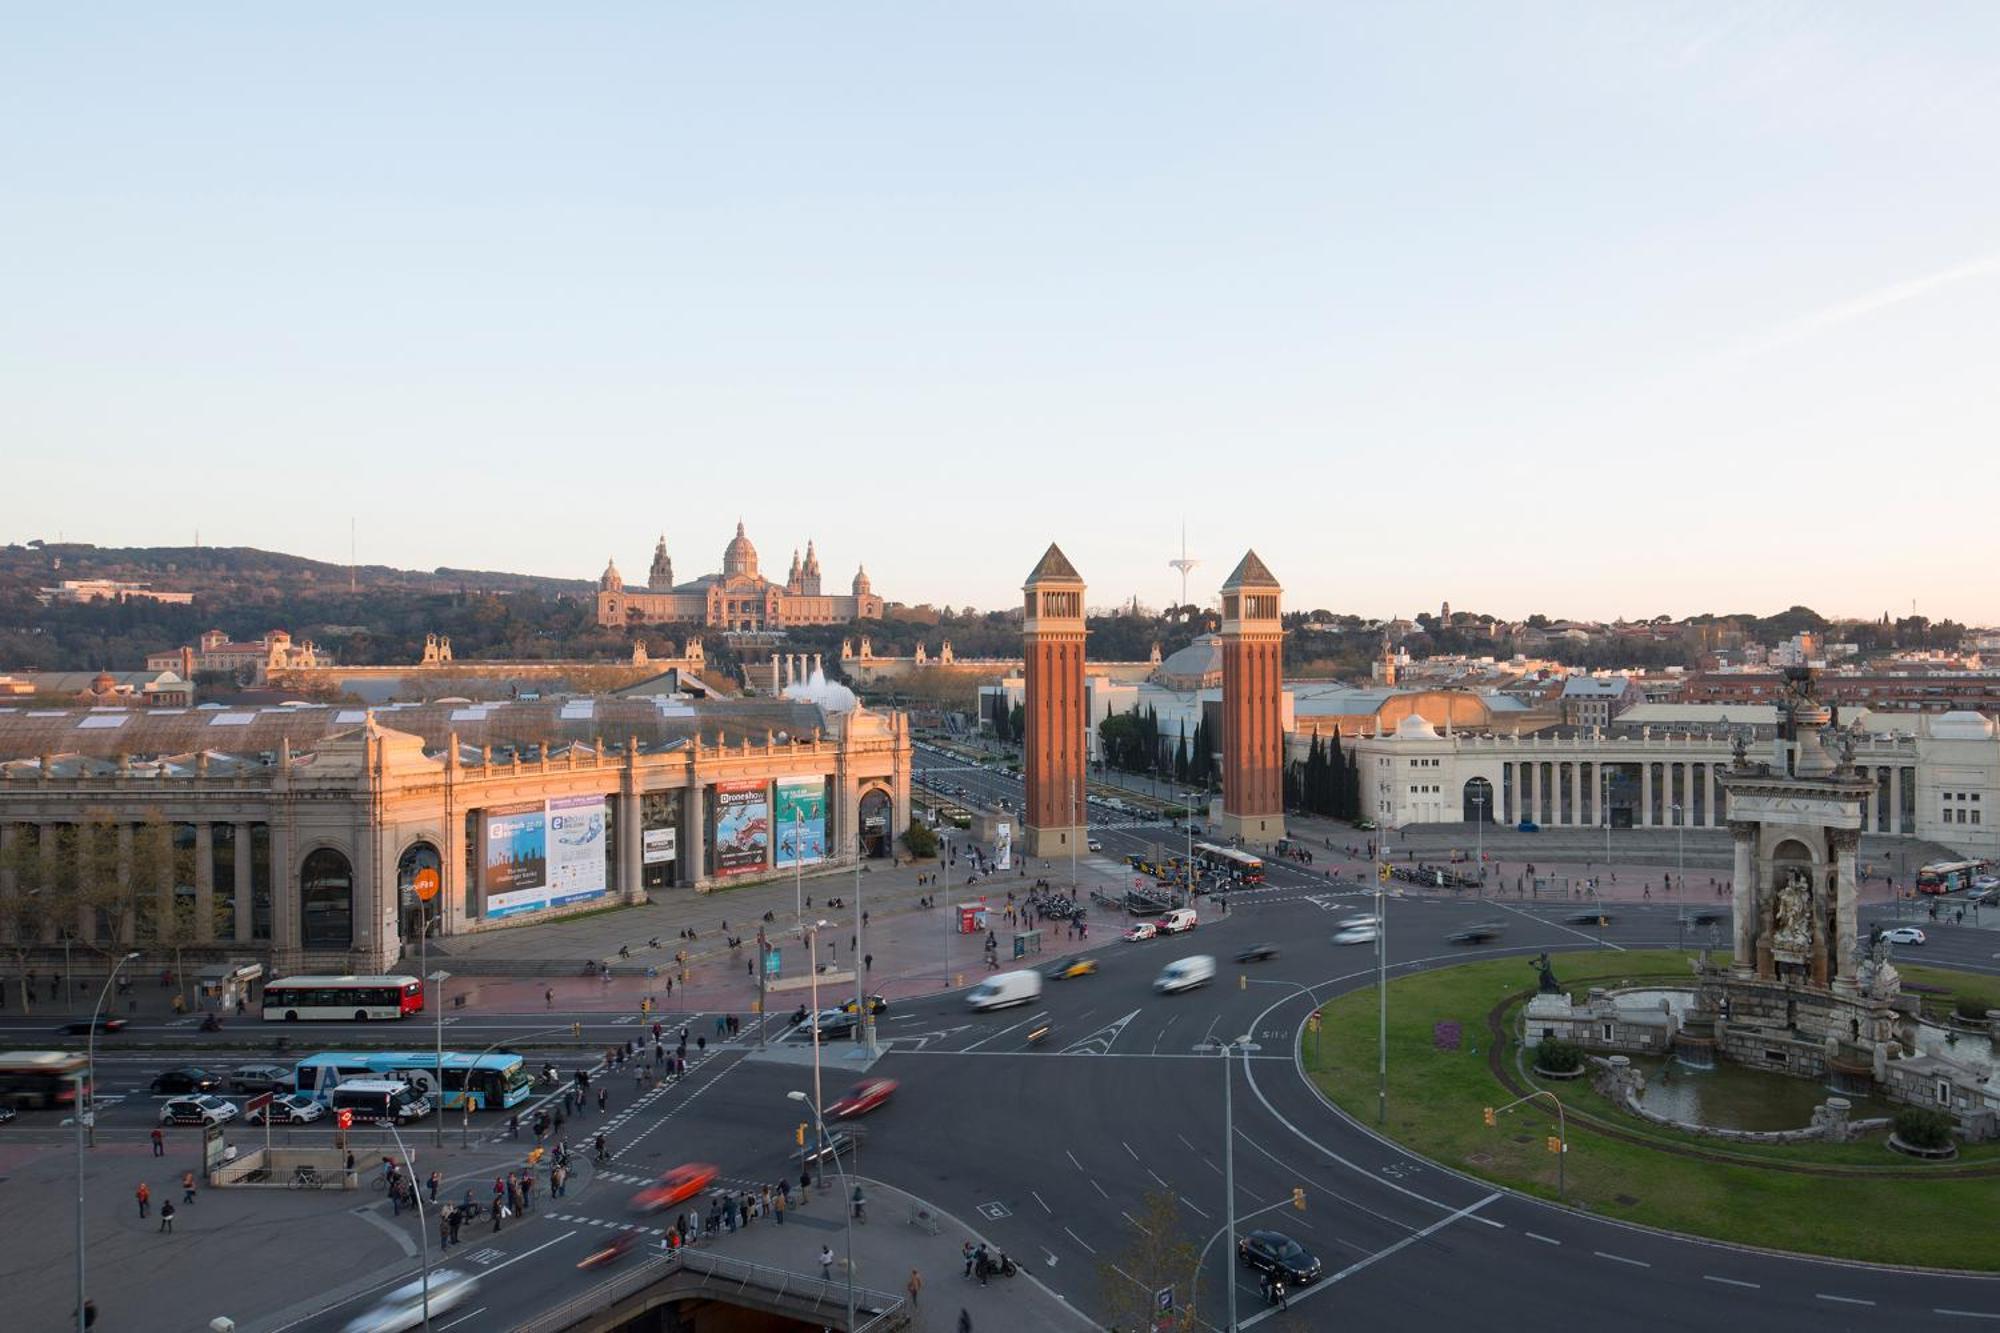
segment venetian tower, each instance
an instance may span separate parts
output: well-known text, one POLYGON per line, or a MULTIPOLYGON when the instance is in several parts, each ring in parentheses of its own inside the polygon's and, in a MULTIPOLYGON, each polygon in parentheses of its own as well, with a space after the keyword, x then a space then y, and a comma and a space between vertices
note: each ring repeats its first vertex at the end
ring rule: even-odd
POLYGON ((1221 656, 1222 670, 1223 832, 1250 842, 1268 842, 1284 837, 1281 590, 1278 582, 1254 551, 1247 552, 1222 586, 1221 656))
POLYGON ((1087 719, 1084 678, 1085 630, 1084 581, 1056 545, 1051 544, 1024 584, 1024 680, 1025 821, 1028 854, 1039 857, 1070 856, 1087 836, 1085 812, 1087 719))

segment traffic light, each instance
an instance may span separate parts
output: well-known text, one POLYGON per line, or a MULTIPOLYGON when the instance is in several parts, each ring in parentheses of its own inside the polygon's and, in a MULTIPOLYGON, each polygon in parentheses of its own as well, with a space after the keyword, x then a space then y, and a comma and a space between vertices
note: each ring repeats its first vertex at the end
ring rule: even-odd
POLYGON ((344 1131, 352 1128, 354 1118, 352 1109, 342 1109, 337 1112, 337 1128, 344 1131))
POLYGON ((1378 881, 1386 883, 1390 879, 1389 867, 1386 863, 1378 864, 1378 881))
POLYGON ((797 1143, 802 1149, 805 1145, 805 1140, 807 1125, 805 1122, 801 1122, 797 1125, 795 1137, 797 1143))
POLYGON ((1484 1108, 1483 1115, 1484 1122, 1487 1127, 1495 1127, 1497 1124, 1497 1113, 1495 1108, 1489 1107, 1484 1108))
POLYGON ((1293 1207, 1299 1211, 1304 1211, 1306 1207, 1305 1192, 1302 1187, 1294 1187, 1292 1194, 1293 1207))
POLYGON ((1239 990, 1247 990, 1247 974, 1239 974, 1238 982, 1239 986, 1239 990))
POLYGON ((582 1026, 580 1021, 575 1021, 570 1025, 573 1038, 580 1039, 582 1035, 582 1026))
POLYGON ((1563 1151, 1562 1139, 1553 1135, 1548 1137, 1546 1141, 1548 1150, 1552 1153, 1559 1154, 1563 1151))

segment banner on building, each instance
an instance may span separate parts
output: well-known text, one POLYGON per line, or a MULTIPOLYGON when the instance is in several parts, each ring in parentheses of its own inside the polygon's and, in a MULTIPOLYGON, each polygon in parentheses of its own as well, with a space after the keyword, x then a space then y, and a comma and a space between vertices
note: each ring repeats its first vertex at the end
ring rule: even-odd
POLYGON ((645 865, 650 865, 674 862, 677 858, 677 829, 669 827, 644 830, 642 842, 642 860, 645 865))
POLYGON ((543 906, 556 907, 604 895, 608 890, 606 869, 607 825, 607 805, 602 793, 551 799, 547 802, 548 854, 548 894, 543 906))
POLYGON ((1000 871, 1006 871, 1012 868, 1011 859, 1011 826, 1009 822, 1001 821, 996 824, 994 845, 996 868, 1000 871))
POLYGON ((488 807, 482 812, 483 830, 482 886, 484 891, 486 916, 496 917, 541 906, 545 898, 547 865, 545 805, 541 802, 528 802, 488 807))
POLYGON ((770 810, 765 784, 760 780, 715 783, 715 807, 713 837, 715 875, 724 877, 758 872, 767 868, 770 843, 770 810))
POLYGON ((776 839, 776 865, 782 867, 817 865, 826 860, 826 783, 823 777, 816 776, 808 778, 782 779, 775 783, 775 815, 773 832, 776 839))

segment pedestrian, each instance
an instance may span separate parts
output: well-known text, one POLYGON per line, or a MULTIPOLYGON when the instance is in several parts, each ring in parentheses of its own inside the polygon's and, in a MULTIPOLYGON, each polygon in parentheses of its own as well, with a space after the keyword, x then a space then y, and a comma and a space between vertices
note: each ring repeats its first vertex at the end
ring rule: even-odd
POLYGON ((823 1245, 819 1255, 819 1262, 822 1269, 823 1280, 831 1281, 832 1273, 833 1253, 830 1246, 823 1245))
POLYGON ((545 990, 545 1007, 551 1011, 553 1007, 553 991, 551 987, 545 990))
POLYGON ((872 973, 872 952, 865 955, 864 962, 864 971, 872 973))
POLYGON ((136 1187, 135 1194, 139 1215, 143 1219, 148 1218, 151 1195, 149 1186, 143 1182, 136 1187))
POLYGON ((156 1126, 151 1132, 152 1156, 157 1158, 164 1156, 163 1131, 156 1126))
POLYGON ((918 1307, 920 1294, 923 1284, 923 1279, 919 1271, 913 1267, 906 1283, 906 1288, 913 1311, 918 1307))
POLYGON ((427 1184, 430 1204, 436 1205, 440 1187, 442 1182, 440 1173, 434 1169, 428 1177, 427 1184))
POLYGON ((786 1193, 782 1190, 772 1202, 772 1210, 776 1223, 781 1226, 784 1224, 787 1204, 786 1193))
POLYGON ((448 1248, 451 1242, 450 1229, 450 1218, 451 1210, 448 1208, 438 1213, 438 1223, 440 1251, 448 1248))
POLYGON ((968 1239, 962 1243, 962 1254, 964 1265, 963 1277, 972 1278, 976 1254, 976 1250, 973 1242, 968 1239))
POLYGON ((450 1239, 453 1244, 460 1243, 460 1232, 465 1216, 464 1211, 454 1206, 448 1212, 450 1235, 450 1239))
POLYGON ((599 1113, 605 1113, 607 1109, 608 1090, 604 1087, 600 1086, 597 1093, 597 1101, 599 1113))
POLYGON ((195 1174, 191 1169, 183 1172, 182 1183, 184 1193, 183 1204, 190 1204, 196 1201, 195 1174))
POLYGON ((958 1333, 972 1333, 973 1325, 968 1311, 962 1307, 957 1326, 958 1333))
POLYGON ((171 1233, 176 1210, 174 1203, 170 1199, 163 1202, 160 1211, 160 1224, 159 1231, 163 1233, 171 1233))

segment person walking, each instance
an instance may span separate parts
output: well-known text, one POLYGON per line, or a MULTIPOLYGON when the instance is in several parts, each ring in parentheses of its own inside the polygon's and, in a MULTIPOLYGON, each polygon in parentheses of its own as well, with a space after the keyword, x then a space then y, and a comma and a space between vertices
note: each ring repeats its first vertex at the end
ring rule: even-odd
POLYGON ((176 1210, 172 1200, 168 1199, 162 1203, 159 1216, 160 1220, 159 1232, 171 1234, 176 1210))
POLYGON ((434 1169, 430 1174, 427 1180, 427 1185, 429 1201, 434 1206, 437 1202, 439 1191, 442 1182, 440 1173, 434 1169))
POLYGON ((452 1210, 448 1208, 438 1213, 438 1224, 440 1253, 448 1248, 451 1242, 451 1232, 450 1219, 452 1210))
POLYGON ((962 1306, 957 1327, 959 1333, 972 1333, 973 1325, 968 1311, 962 1306))
POLYGON ((149 1186, 143 1182, 136 1187, 135 1194, 140 1219, 148 1218, 149 1214, 151 1192, 149 1186))
POLYGON ((164 1156, 164 1138, 163 1131, 156 1126, 151 1132, 152 1156, 156 1158, 164 1156))
POLYGON ((772 1201, 772 1210, 776 1223, 781 1226, 784 1224, 787 1204, 787 1197, 785 1192, 781 1191, 772 1201))
POLYGON ((830 1246, 823 1245, 819 1255, 819 1262, 822 1269, 823 1280, 830 1281, 832 1277, 832 1267, 834 1256, 830 1246))
POLYGON ((196 1201, 195 1174, 191 1169, 183 1172, 182 1183, 184 1194, 182 1204, 190 1204, 196 1201))
POLYGON ((912 1268, 906 1286, 912 1310, 918 1307, 920 1294, 923 1284, 923 1279, 920 1273, 916 1268, 912 1268))
POLYGON ((460 1243, 460 1232, 465 1216, 464 1211, 455 1206, 447 1210, 449 1225, 450 1242, 454 1244, 460 1243))

